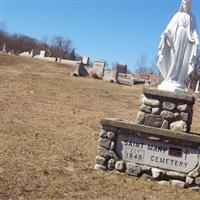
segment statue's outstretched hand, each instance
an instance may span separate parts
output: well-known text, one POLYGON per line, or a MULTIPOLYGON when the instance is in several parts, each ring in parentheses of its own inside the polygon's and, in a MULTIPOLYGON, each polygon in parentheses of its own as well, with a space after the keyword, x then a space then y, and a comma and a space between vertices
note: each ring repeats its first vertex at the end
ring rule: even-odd
POLYGON ((197 38, 199 37, 195 38, 195 44, 198 45, 199 43, 199 39, 197 38))
POLYGON ((189 40, 190 42, 191 43, 195 45, 198 45, 199 44, 199 40, 198 37, 194 37, 189 40))

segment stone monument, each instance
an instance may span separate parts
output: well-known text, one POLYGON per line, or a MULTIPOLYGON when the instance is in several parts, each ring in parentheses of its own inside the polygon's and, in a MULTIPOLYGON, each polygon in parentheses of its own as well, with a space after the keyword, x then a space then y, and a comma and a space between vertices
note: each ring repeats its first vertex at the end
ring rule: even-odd
POLYGON ((144 176, 163 184, 176 186, 180 188, 189 188, 200 191, 200 135, 190 133, 191 128, 193 109, 195 98, 187 92, 184 81, 191 71, 195 60, 195 53, 198 42, 198 38, 194 23, 188 25, 188 20, 195 21, 191 12, 191 1, 187 0, 182 0, 180 10, 174 17, 162 35, 161 43, 159 47, 158 67, 164 77, 164 81, 159 85, 158 89, 147 87, 143 89, 143 94, 140 100, 141 104, 136 121, 136 123, 125 122, 119 119, 101 119, 101 127, 100 136, 97 150, 96 163, 94 168, 98 170, 110 170, 125 173, 131 176, 144 176), (173 39, 175 33, 179 38, 173 39))
POLYGON ((41 49, 39 57, 40 56, 41 57, 45 57, 45 52, 46 51, 42 50, 41 49))
POLYGON ((88 65, 89 63, 89 57, 85 56, 82 57, 82 62, 84 65, 88 65))
POLYGON ((159 48, 157 65, 160 71, 164 78, 164 80, 158 87, 158 89, 167 91, 178 92, 186 92, 187 90, 185 84, 187 78, 193 70, 197 59, 197 49, 199 42, 195 20, 195 19, 191 12, 192 2, 191 0, 182 0, 181 5, 179 11, 175 14, 162 34, 160 43, 159 48))
POLYGON ((93 69, 96 74, 99 78, 103 78, 105 66, 105 62, 100 60, 94 60, 93 65, 93 69))
POLYGON ((2 51, 6 53, 7 52, 6 49, 6 44, 4 43, 2 51))
POLYGON ((115 78, 117 83, 118 81, 119 74, 126 74, 127 72, 127 65, 125 64, 118 63, 116 66, 116 77, 115 78))

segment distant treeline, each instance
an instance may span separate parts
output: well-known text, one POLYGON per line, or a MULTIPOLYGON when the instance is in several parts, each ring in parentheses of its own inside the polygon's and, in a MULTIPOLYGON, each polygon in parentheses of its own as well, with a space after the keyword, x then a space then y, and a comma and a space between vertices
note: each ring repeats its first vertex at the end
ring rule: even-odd
POLYGON ((72 42, 70 39, 62 37, 63 36, 54 36, 50 38, 49 36, 44 36, 43 39, 39 40, 30 37, 22 34, 18 34, 14 33, 15 34, 10 34, 3 30, 0 30, 0 49, 1 51, 5 45, 6 52, 11 52, 15 54, 19 54, 20 53, 29 51, 30 53, 33 49, 33 55, 37 55, 39 54, 41 50, 45 50, 46 54, 46 56, 51 57, 62 58, 60 59, 76 60, 80 58, 80 56, 76 53, 74 48, 72 46, 72 42))

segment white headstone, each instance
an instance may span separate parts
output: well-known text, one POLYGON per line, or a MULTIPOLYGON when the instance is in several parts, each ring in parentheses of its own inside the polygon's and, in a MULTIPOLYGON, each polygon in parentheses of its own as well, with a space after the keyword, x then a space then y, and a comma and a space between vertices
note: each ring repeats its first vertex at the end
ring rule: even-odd
POLYGON ((5 52, 6 52, 6 44, 4 43, 2 51, 5 52))
POLYGON ((75 66, 76 67, 80 65, 80 61, 75 61, 63 59, 61 59, 60 62, 61 64, 65 64, 71 66, 75 66))
POLYGON ((88 65, 89 63, 89 57, 83 56, 82 58, 82 62, 84 65, 88 65))
POLYGON ((105 67, 105 62, 104 61, 96 60, 93 62, 93 69, 96 74, 99 78, 103 78, 104 71, 105 67))
POLYGON ((115 81, 115 71, 114 70, 106 69, 104 71, 103 80, 108 81, 116 82, 115 81))
POLYGON ((33 52, 34 52, 32 48, 30 55, 31 53, 31 57, 33 57, 33 52))
POLYGON ((32 54, 29 54, 28 50, 27 52, 23 52, 19 54, 19 56, 30 57, 32 57, 32 54))
POLYGON ((46 51, 42 50, 40 52, 40 57, 45 57, 45 52, 46 51))

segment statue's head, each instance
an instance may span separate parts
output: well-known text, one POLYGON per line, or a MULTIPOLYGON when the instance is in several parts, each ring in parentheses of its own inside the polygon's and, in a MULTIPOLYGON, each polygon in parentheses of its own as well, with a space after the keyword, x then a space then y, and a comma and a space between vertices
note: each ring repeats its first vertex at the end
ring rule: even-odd
POLYGON ((192 0, 182 0, 180 8, 180 12, 185 12, 190 13, 191 12, 192 0))

